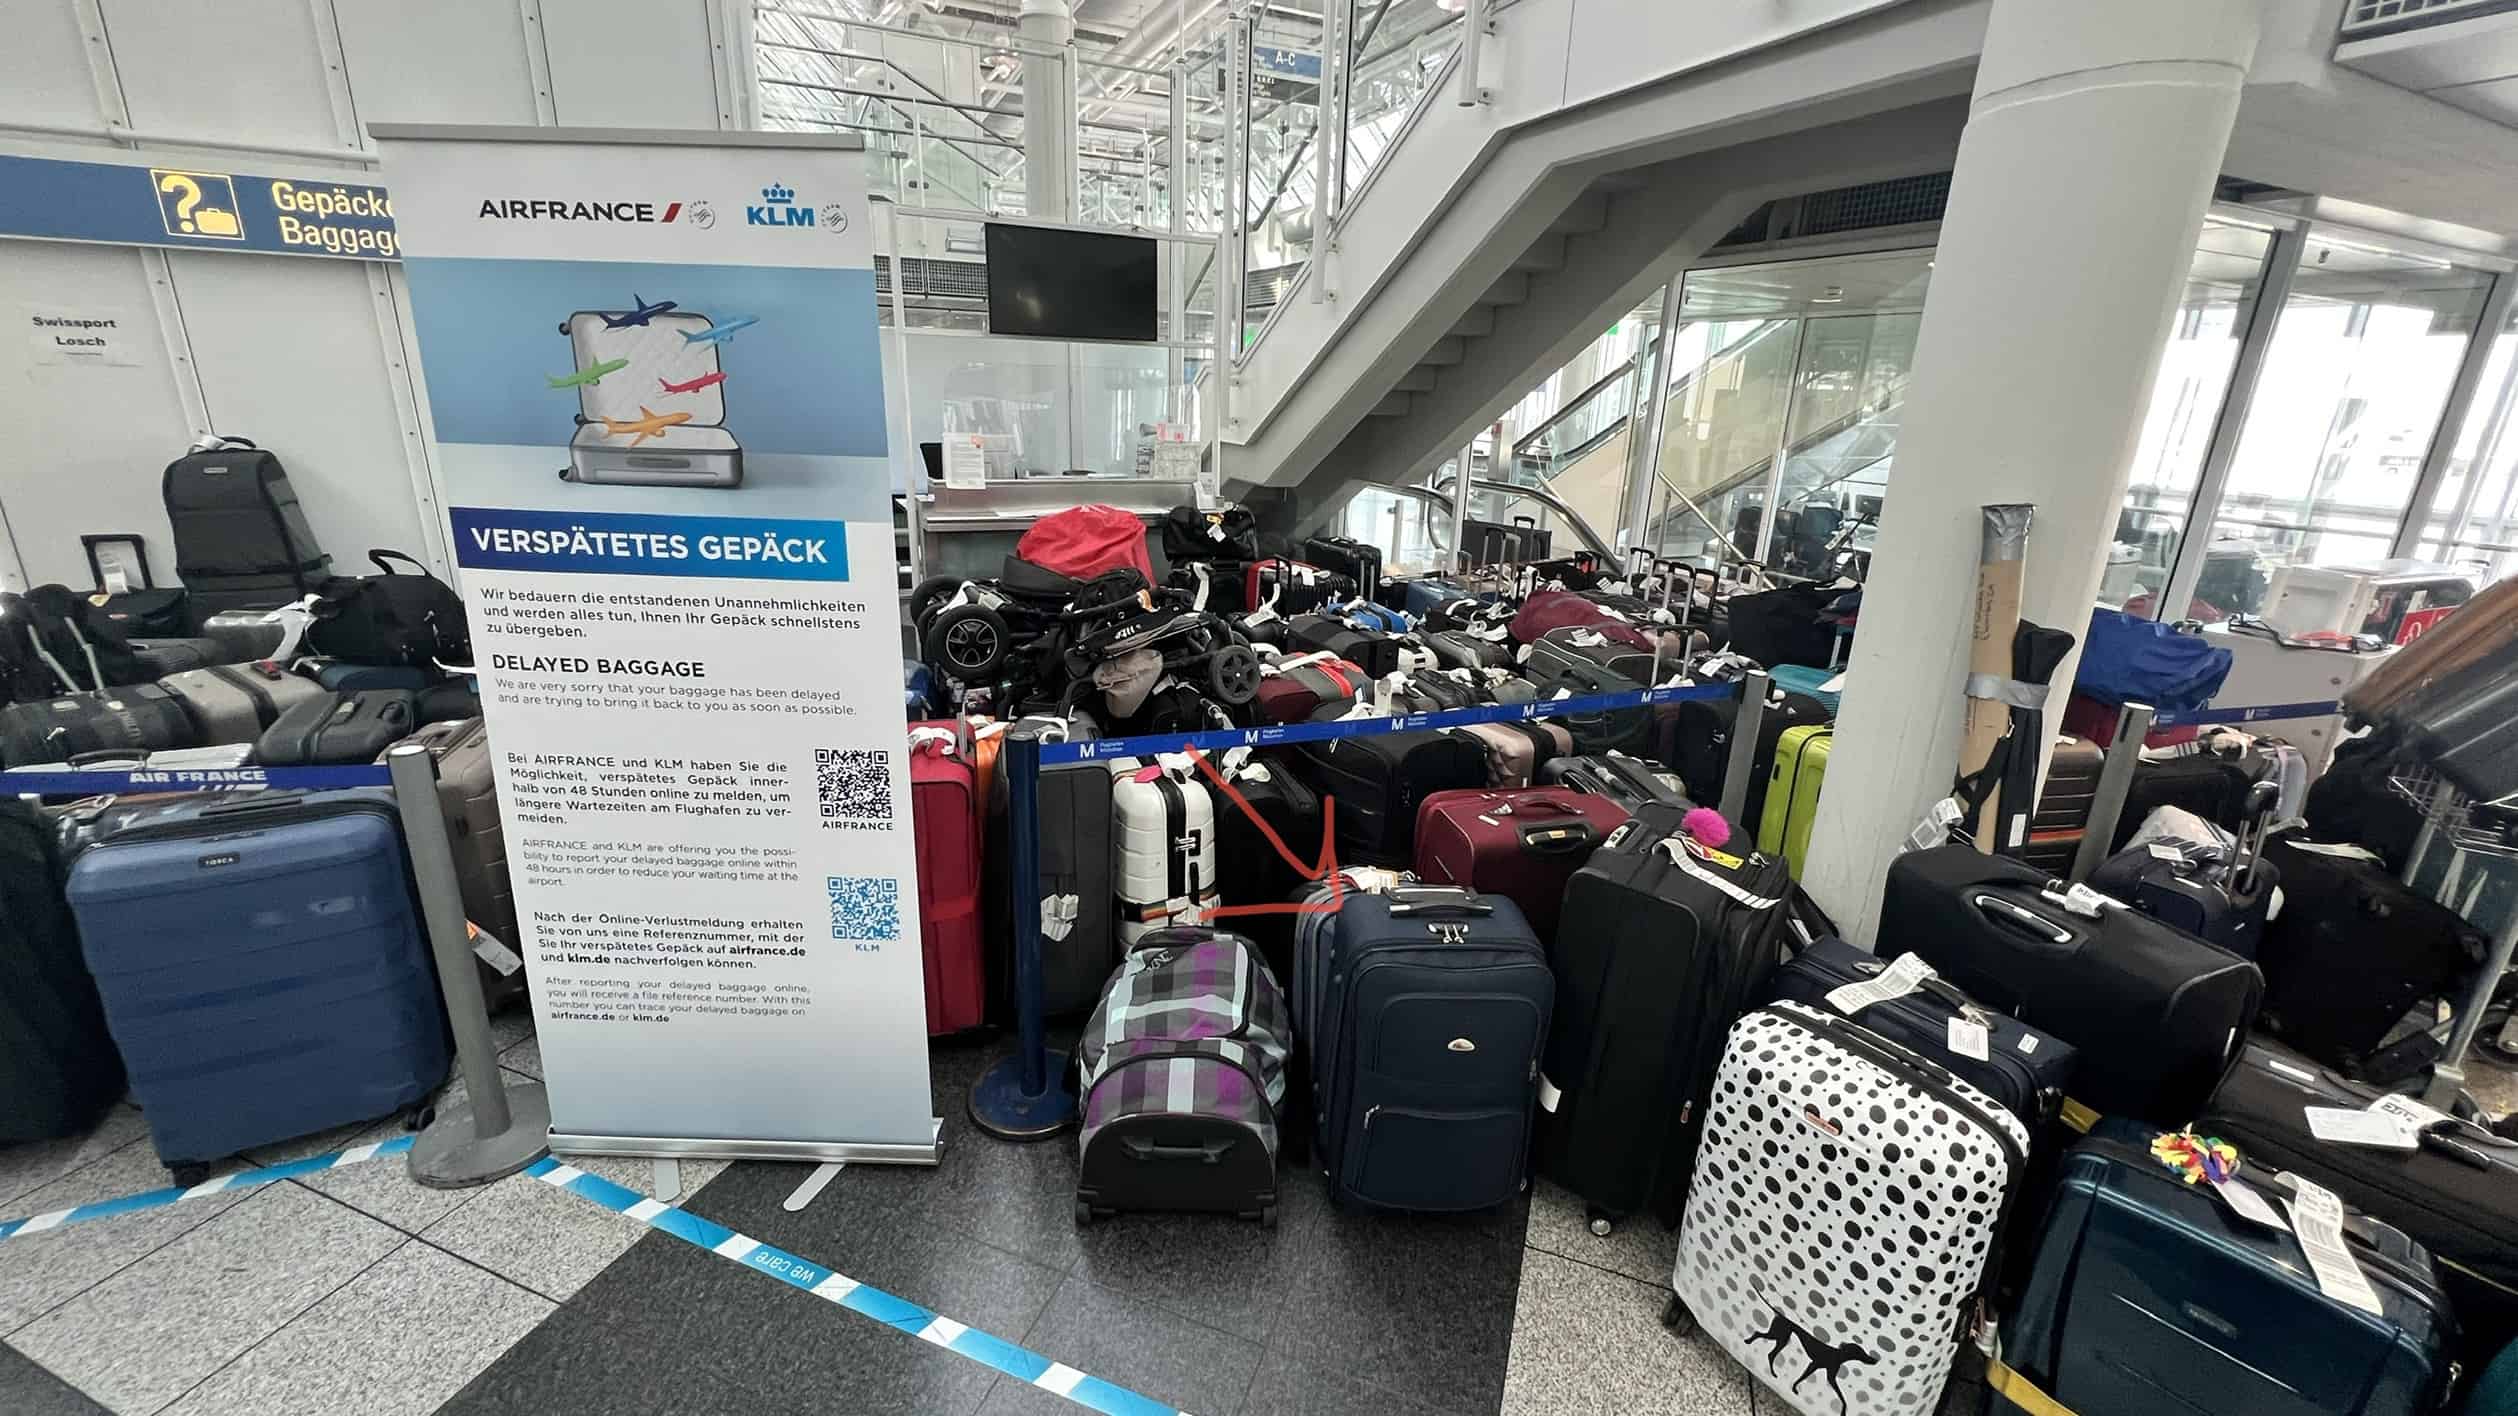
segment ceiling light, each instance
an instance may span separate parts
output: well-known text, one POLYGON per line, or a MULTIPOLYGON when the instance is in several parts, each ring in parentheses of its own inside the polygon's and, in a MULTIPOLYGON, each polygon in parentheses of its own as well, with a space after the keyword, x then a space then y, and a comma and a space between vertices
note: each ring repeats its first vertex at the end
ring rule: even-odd
POLYGON ((1812 298, 1812 303, 1841 303, 1844 298, 1844 292, 1842 286, 1832 285, 1827 287, 1812 298))

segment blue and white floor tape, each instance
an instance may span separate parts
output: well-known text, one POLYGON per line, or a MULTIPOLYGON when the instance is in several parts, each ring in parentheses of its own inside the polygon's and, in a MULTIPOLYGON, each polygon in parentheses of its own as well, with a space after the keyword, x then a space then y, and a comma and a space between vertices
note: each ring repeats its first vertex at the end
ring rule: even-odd
POLYGON ((1187 1416, 1170 1406, 1060 1364, 1016 1344, 972 1328, 792 1254, 546 1156, 524 1173, 854 1312, 941 1347, 1012 1378, 1113 1416, 1187 1416))
POLYGON ((73 1224, 169 1205, 184 1200, 235 1189, 250 1188, 294 1177, 406 1153, 414 1143, 414 1137, 402 1136, 390 1140, 358 1146, 269 1167, 230 1173, 191 1187, 168 1187, 18 1219, 0 1221, 0 1240, 73 1224))

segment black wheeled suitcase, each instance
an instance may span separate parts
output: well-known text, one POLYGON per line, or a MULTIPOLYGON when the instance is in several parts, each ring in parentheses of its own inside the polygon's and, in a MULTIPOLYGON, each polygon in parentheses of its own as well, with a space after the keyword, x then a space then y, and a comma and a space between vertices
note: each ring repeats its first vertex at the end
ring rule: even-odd
POLYGON ((201 746, 204 741, 180 698, 157 684, 145 683, 0 707, 0 768, 69 760, 89 753, 112 750, 140 753, 201 746))
POLYGON ((1659 803, 1685 809, 1692 805, 1678 780, 1646 760, 1619 754, 1552 757, 1538 764, 1536 781, 1609 798, 1632 812, 1646 803, 1659 803))
MULTIPOLYGON (((2070 871, 2090 816, 2105 753, 2095 742, 2076 736, 2065 735, 2057 737, 2046 778, 2030 818, 2028 838, 2016 854, 2021 860, 2052 875, 2063 876, 2070 871)), ((2128 837, 2140 821, 2127 810, 2128 824, 2121 833, 2128 837)))
POLYGON ((2314 1136, 2306 1114, 2308 1107, 2363 1111, 2382 1096, 2381 1090, 2350 1081, 2297 1052, 2260 1042, 2251 1044, 2196 1126, 2201 1132, 2229 1140, 2254 1169, 2296 1171, 2333 1190, 2354 1207, 2394 1227, 2431 1251, 2466 1329, 2469 1348, 2487 1353, 2518 1336, 2518 1144, 2466 1123, 2437 1121, 2411 1150, 2329 1142, 2314 1136))
MULTIPOLYGON (((1041 937, 1043 1015, 1067 1018, 1094 1006, 1119 959, 1112 911, 1114 895, 1114 816, 1112 776, 1099 761, 1044 768, 1038 776, 1040 894, 1059 903, 1041 937)), ((989 815, 981 861, 987 926, 984 941, 992 1015, 1009 1023, 1013 1020, 1012 881, 1007 773, 991 773, 989 815)))
POLYGON ((182 638, 195 632, 188 592, 181 588, 144 588, 90 598, 106 621, 120 630, 126 638, 151 639, 182 638))
POLYGON ((319 547, 287 475, 276 456, 242 439, 226 438, 214 449, 189 453, 167 465, 162 478, 162 497, 176 545, 176 573, 190 595, 193 615, 201 619, 232 609, 268 609, 316 592, 330 575, 330 559, 319 547))
MULTIPOLYGON (((1321 800, 1294 770, 1287 750, 1263 753, 1240 747, 1211 760, 1230 790, 1208 783, 1214 807, 1218 893, 1225 907, 1288 905, 1311 881, 1306 871, 1325 857, 1321 800)), ((1287 912, 1227 917, 1232 928, 1252 941, 1281 980, 1292 979, 1294 916, 1287 912)))
POLYGON ((299 766, 371 763, 392 744, 411 734, 418 725, 415 693, 405 690, 383 689, 352 692, 320 693, 289 706, 256 740, 255 760, 263 766, 299 766))
MULTIPOLYGON (((1584 754, 1639 753, 1645 750, 1652 721, 1652 706, 1640 703, 1636 706, 1549 714, 1570 731, 1577 751, 1584 754)), ((1560 695, 1581 696, 1639 693, 1643 685, 1609 669, 1587 662, 1561 662, 1543 670, 1535 652, 1528 666, 1528 675, 1536 687, 1536 699, 1542 704, 1560 695)))
POLYGON ((1544 948, 1510 900, 1449 887, 1404 887, 1390 894, 1349 894, 1330 925, 1313 933, 1298 967, 1316 982, 1298 990, 1317 1011, 1297 1024, 1309 1042, 1317 1144, 1333 1203, 1409 1211, 1452 1212, 1491 1208, 1510 1202, 1526 1183, 1539 1060, 1546 1045, 1556 989, 1544 948))
MULTIPOLYGON (((1720 803, 1726 782, 1733 732, 1741 704, 1737 699, 1693 700, 1655 706, 1653 756, 1678 773, 1692 798, 1709 804, 1720 803)), ((1751 822, 1762 821, 1764 800, 1780 738, 1789 728, 1827 726, 1833 717, 1817 698, 1778 689, 1771 691, 1759 724, 1758 737, 1742 819, 1751 822)))
POLYGON ((2068 898, 2057 881, 2016 861, 1953 845, 1901 854, 1890 864, 1877 949, 1884 960, 1915 952, 1969 996, 2070 1041, 2080 1054, 2074 1099, 2100 1112, 2166 1125, 2181 1124, 2195 1116, 2235 1062, 2263 997, 2263 979, 2254 963, 2085 889, 2068 898))
POLYGON ((1301 549, 1304 559, 1325 569, 1351 576, 1362 596, 1377 600, 1383 557, 1380 548, 1354 539, 1340 536, 1319 536, 1303 541, 1301 549))
POLYGON ((1513 662, 1513 653, 1508 637, 1499 632, 1492 638, 1474 631, 1459 629, 1427 630, 1419 629, 1417 636, 1444 668, 1486 668, 1510 666, 1513 662))
POLYGON ((1294 769, 1323 801, 1334 800, 1333 827, 1341 863, 1406 868, 1412 863, 1414 823, 1419 802, 1434 791, 1485 786, 1489 777, 1486 745, 1473 735, 1453 730, 1372 733, 1299 745, 1294 769))
POLYGON ((1702 846, 1685 835, 1680 807, 1648 802, 1606 840, 1568 884, 1552 957, 1560 984, 1543 1075, 1539 1169, 1583 1199, 1598 1229, 1617 1218, 1649 1210, 1666 1224, 1678 1223, 1707 1089, 1728 1028, 1783 957, 1790 877, 1781 859, 1702 846))
POLYGON ((81 1136, 127 1088, 123 1063, 110 1035, 97 987, 81 954, 80 938, 63 892, 64 875, 51 822, 25 801, 0 800, 0 1145, 81 1136))
POLYGON ((2454 911, 2405 885, 2368 851, 2310 841, 2304 834, 2285 832, 2272 835, 2265 848, 2266 862, 2280 872, 2285 904, 2266 924, 2256 957, 2265 977, 2264 1028, 2313 1059, 2352 1074, 2419 1002, 2451 991, 2481 964, 2489 940, 2454 911))

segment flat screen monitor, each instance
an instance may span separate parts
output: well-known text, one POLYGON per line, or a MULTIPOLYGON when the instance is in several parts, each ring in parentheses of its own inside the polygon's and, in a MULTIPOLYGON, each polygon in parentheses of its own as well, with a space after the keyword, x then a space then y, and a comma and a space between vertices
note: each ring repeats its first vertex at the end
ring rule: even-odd
POLYGON ((1157 338, 1157 243, 1154 239, 991 223, 985 229, 990 333, 1102 340, 1149 341, 1157 338))

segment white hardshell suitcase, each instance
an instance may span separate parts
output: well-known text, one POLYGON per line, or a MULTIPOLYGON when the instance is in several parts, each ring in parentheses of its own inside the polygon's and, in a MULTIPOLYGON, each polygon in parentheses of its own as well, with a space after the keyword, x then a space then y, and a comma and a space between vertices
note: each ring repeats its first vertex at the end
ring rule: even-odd
POLYGON ((1990 1275, 1988 1269, 2013 1193, 2023 1181, 2029 1136, 2009 1110, 1930 1061, 1841 1017, 1789 1001, 1751 1010, 1732 1027, 1709 1099, 1678 1246, 1670 1322, 1688 1318, 1793 1409, 1807 1416, 1931 1416, 1990 1275))
POLYGON ((1169 926, 1204 924, 1217 904, 1215 823, 1211 794, 1187 755, 1168 755, 1158 759, 1122 758, 1109 761, 1115 822, 1112 864, 1116 930, 1123 954, 1143 934, 1169 926))
POLYGON ((619 359, 627 365, 578 388, 580 406, 564 479, 580 483, 736 488, 742 481, 742 449, 727 427, 720 343, 686 337, 709 332, 714 324, 706 314, 678 311, 653 314, 643 323, 615 327, 606 323, 633 311, 578 311, 560 326, 569 339, 576 372, 619 359), (688 420, 664 425, 660 420, 686 413, 688 420))

